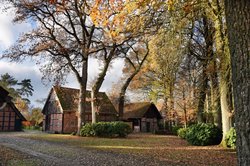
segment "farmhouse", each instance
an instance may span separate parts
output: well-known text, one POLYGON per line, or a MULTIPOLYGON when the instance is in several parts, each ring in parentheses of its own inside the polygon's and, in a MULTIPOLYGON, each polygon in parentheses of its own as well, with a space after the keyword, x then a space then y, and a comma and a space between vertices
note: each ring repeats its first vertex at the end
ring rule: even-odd
POLYGON ((21 131, 22 129, 22 121, 25 121, 25 119, 19 111, 11 100, 12 98, 9 96, 7 95, 10 93, 0 86, 0 131, 21 131))
MULTIPOLYGON (((57 86, 53 86, 50 92, 43 109, 42 112, 44 115, 43 126, 43 130, 48 132, 59 133, 69 133, 77 131, 77 124, 78 108, 79 90, 77 89, 63 87, 57 86)), ((98 100, 97 121, 114 121, 118 119, 118 115, 113 105, 106 94, 103 92, 99 92, 98 96, 99 102, 98 100)), ((90 91, 87 91, 87 100, 85 116, 85 122, 92 122, 91 110, 90 95, 90 91)))
POLYGON ((142 132, 152 132, 158 130, 158 122, 163 118, 154 104, 149 102, 141 102, 139 103, 134 103, 126 104, 124 108, 124 111, 123 120, 128 122, 132 122, 132 125, 135 132, 137 131, 137 132, 141 131, 142 132))

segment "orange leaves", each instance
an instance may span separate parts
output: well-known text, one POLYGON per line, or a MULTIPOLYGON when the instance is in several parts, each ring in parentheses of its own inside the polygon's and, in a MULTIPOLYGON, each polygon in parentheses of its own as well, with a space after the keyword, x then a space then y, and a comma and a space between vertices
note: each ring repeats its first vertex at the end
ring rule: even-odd
POLYGON ((123 0, 96 0, 91 10, 90 11, 90 16, 95 26, 103 28, 106 34, 106 38, 107 37, 110 39, 108 40, 116 41, 120 39, 122 37, 119 35, 122 30, 123 32, 123 27, 125 26, 124 21, 125 18, 122 12, 124 7, 124 5, 123 0))
POLYGON ((192 11, 192 7, 191 4, 186 4, 183 8, 184 12, 187 14, 188 14, 192 11))

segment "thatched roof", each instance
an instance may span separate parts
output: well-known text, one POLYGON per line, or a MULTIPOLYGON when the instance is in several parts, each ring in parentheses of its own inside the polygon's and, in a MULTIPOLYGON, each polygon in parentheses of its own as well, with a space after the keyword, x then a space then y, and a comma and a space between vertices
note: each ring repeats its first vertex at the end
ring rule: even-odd
POLYGON ((154 104, 149 102, 137 102, 139 103, 134 103, 126 104, 124 107, 124 112, 123 119, 138 118, 146 117, 149 112, 150 111, 154 112, 153 113, 157 118, 158 119, 162 119, 162 118, 158 110, 154 104))
MULTIPOLYGON (((53 88, 57 96, 62 107, 63 111, 77 111, 78 109, 78 103, 79 93, 79 89, 70 88, 57 86, 53 88)), ((117 114, 117 112, 105 92, 99 92, 98 95, 97 99, 99 99, 98 105, 98 112, 101 113, 113 114, 117 114)), ((91 95, 90 91, 87 91, 86 98, 87 102, 86 107, 86 112, 90 112, 91 110, 91 105, 90 98, 91 100, 91 95)))

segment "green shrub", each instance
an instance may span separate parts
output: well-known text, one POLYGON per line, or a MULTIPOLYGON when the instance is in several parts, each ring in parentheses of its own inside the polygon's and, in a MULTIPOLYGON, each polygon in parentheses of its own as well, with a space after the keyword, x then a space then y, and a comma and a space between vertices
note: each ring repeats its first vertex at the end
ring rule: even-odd
POLYGON ((228 132, 226 135, 225 141, 227 146, 227 147, 235 149, 236 147, 236 132, 235 128, 232 127, 228 132))
POLYGON ((212 124, 200 123, 193 125, 189 127, 186 133, 186 138, 189 143, 193 145, 205 146, 206 145, 215 145, 220 143, 222 138, 222 131, 216 126, 212 124))
POLYGON ((179 126, 172 126, 171 131, 174 135, 177 135, 177 131, 182 127, 179 126))
POLYGON ((95 136, 95 133, 93 129, 93 125, 90 123, 85 124, 81 129, 80 134, 82 136, 89 136, 87 137, 91 136, 95 136))
POLYGON ((118 135, 118 137, 125 137, 129 134, 132 133, 132 129, 131 128, 127 123, 121 122, 117 121, 119 122, 111 122, 113 126, 113 133, 114 135, 118 135))
POLYGON ((93 128, 95 132, 95 135, 99 137, 112 137, 113 133, 113 125, 109 122, 100 122, 93 124, 93 128))
POLYGON ((87 124, 82 127, 80 135, 83 136, 89 136, 106 137, 125 137, 132 132, 132 130, 129 125, 123 122, 99 122, 97 123, 91 124, 87 124))
POLYGON ((177 134, 180 138, 185 139, 186 139, 186 134, 188 130, 188 128, 181 128, 177 130, 177 134))

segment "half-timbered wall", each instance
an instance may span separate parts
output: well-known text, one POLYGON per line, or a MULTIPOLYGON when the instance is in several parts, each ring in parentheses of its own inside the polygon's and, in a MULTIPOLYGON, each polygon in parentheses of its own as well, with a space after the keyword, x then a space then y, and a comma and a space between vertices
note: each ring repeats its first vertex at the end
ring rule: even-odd
POLYGON ((56 96, 53 92, 50 96, 50 98, 47 103, 45 107, 46 107, 45 110, 46 110, 45 113, 44 121, 45 123, 44 128, 45 126, 45 131, 56 132, 61 133, 63 128, 63 114, 62 114, 58 100, 56 100, 56 96))
POLYGON ((20 131, 21 129, 21 120, 17 115, 13 109, 8 105, 4 108, 5 109, 0 110, 0 131, 20 131))

